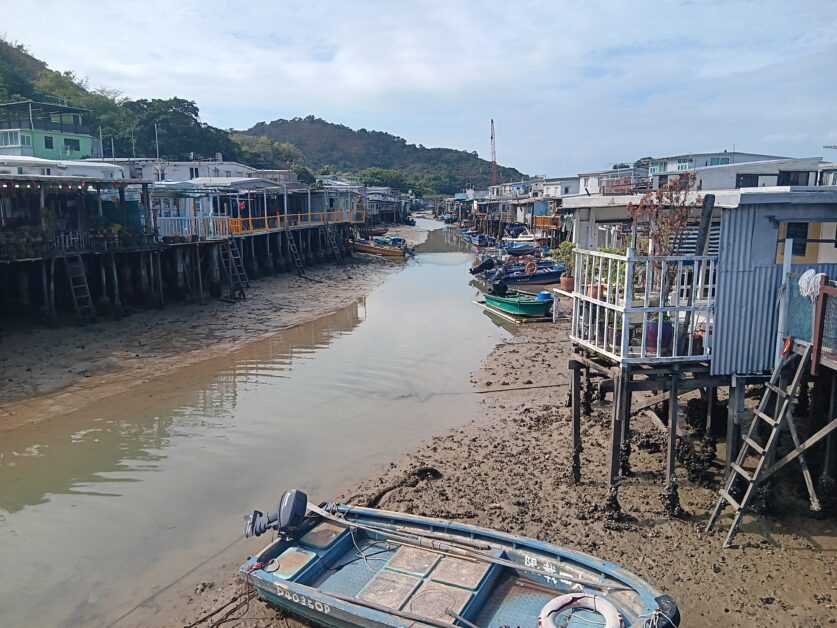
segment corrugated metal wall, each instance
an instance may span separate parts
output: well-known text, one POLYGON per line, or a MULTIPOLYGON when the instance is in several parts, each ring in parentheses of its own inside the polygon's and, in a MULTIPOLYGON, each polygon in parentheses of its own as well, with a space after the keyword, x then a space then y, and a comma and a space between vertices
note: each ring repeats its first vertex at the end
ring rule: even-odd
MULTIPOLYGON (((778 318, 776 299, 782 273, 782 266, 775 263, 778 225, 770 220, 768 216, 781 220, 804 219, 805 206, 743 205, 732 209, 723 209, 719 253, 716 299, 715 334, 713 339, 711 372, 718 375, 759 373, 772 369, 778 318)), ((792 272, 801 273, 810 268, 827 273, 832 277, 837 276, 837 264, 792 265, 792 272)))

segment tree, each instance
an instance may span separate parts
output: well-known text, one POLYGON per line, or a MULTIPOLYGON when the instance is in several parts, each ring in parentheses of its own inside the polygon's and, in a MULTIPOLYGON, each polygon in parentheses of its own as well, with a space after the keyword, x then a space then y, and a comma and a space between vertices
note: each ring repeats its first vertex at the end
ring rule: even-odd
POLYGON ((304 166, 300 164, 296 164, 293 166, 293 170, 297 175, 297 179, 302 183, 309 185, 313 185, 316 181, 316 179, 309 169, 304 166))

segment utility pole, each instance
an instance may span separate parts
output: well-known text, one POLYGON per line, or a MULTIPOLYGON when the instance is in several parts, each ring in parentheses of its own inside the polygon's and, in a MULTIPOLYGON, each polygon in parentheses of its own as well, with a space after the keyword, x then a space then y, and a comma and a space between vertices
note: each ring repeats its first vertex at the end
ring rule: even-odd
POLYGON ((495 131, 494 121, 492 117, 491 122, 491 157, 492 163, 491 186, 497 185, 497 171, 496 154, 495 131))

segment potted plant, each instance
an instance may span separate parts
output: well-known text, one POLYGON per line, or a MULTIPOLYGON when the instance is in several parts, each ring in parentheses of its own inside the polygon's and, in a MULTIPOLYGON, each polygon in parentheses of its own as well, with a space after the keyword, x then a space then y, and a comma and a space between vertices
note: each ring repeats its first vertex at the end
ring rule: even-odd
POLYGON ((554 260, 560 263, 564 266, 564 271, 560 278, 560 283, 561 289, 567 292, 572 292, 574 289, 575 250, 576 246, 574 242, 568 240, 559 244, 557 248, 550 253, 554 260))
POLYGON ((674 329, 670 317, 667 313, 663 313, 662 320, 662 324, 660 324, 660 312, 650 316, 646 324, 645 341, 645 346, 646 352, 650 352, 657 353, 658 339, 660 343, 660 355, 666 355, 670 353, 674 329))

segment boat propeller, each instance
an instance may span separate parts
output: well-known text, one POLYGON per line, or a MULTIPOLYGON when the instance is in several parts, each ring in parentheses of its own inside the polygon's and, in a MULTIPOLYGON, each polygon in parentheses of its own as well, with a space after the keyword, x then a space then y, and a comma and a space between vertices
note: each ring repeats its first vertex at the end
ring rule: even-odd
POLYGON ((269 530, 275 529, 281 534, 288 537, 292 537, 304 521, 308 505, 308 499, 306 493, 300 490, 294 489, 285 492, 280 500, 277 510, 265 513, 255 509, 251 515, 245 516, 245 527, 244 534, 245 538, 262 535, 269 530))

